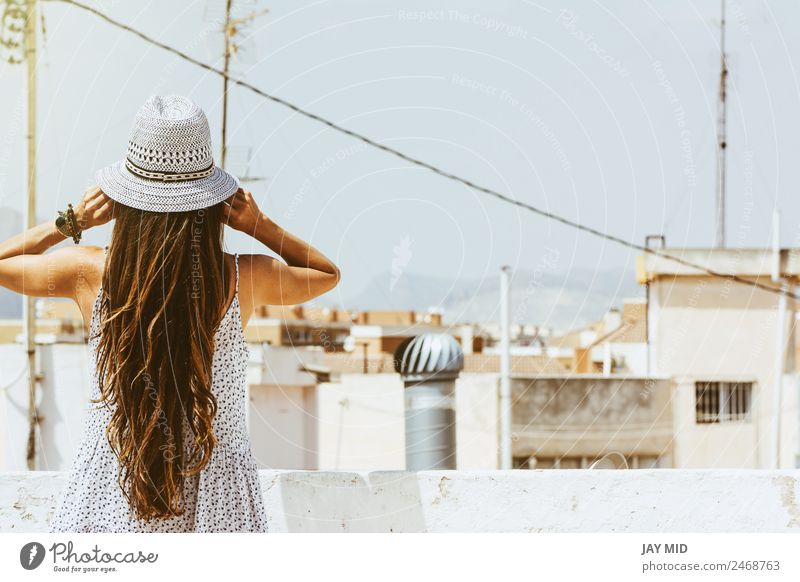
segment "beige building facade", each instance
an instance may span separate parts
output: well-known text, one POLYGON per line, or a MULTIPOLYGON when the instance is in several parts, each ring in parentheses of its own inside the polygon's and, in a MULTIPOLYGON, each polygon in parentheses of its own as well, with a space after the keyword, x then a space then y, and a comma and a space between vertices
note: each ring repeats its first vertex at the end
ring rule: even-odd
POLYGON ((650 375, 674 378, 676 406, 686 409, 695 408, 695 414, 676 427, 676 449, 685 467, 793 468, 798 448, 797 387, 794 358, 794 327, 796 306, 793 299, 787 299, 781 309, 778 283, 772 282, 772 272, 778 271, 789 292, 793 294, 800 272, 800 256, 796 250, 781 250, 779 265, 774 252, 763 249, 665 249, 660 252, 718 273, 733 274, 742 279, 768 288, 761 288, 710 275, 700 270, 660 256, 648 255, 641 257, 637 268, 639 281, 648 287, 647 318, 648 362, 650 375))

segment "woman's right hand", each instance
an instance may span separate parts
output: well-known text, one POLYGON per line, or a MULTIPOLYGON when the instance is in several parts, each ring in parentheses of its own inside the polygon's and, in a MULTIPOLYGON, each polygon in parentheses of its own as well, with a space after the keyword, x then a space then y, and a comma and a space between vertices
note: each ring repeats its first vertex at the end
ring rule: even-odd
POLYGON ((113 200, 109 197, 97 186, 91 186, 84 194, 81 200, 74 208, 75 218, 81 231, 107 223, 112 219, 113 200))

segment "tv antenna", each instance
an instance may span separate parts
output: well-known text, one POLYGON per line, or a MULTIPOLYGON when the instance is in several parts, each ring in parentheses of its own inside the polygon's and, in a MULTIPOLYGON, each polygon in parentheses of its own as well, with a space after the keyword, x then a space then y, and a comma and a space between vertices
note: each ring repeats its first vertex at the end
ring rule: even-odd
POLYGON ((227 154, 227 134, 229 75, 231 59, 238 55, 240 48, 235 39, 240 32, 259 17, 269 12, 268 9, 257 10, 239 17, 232 16, 234 0, 226 0, 223 33, 224 37, 223 94, 222 114, 221 147, 220 166, 225 170, 227 154))
POLYGON ((268 177, 256 176, 250 174, 250 169, 253 159, 253 146, 230 146, 228 149, 228 165, 232 167, 232 173, 239 175, 239 181, 242 183, 252 183, 266 181, 268 177))

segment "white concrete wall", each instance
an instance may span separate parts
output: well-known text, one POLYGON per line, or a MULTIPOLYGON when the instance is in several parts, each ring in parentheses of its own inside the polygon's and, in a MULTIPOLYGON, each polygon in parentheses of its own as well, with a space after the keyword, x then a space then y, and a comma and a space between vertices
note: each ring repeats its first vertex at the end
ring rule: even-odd
MULTIPOLYGON (((486 471, 382 472, 360 473, 261 471, 261 484, 271 532, 708 532, 800 532, 800 471, 710 470, 673 470, 657 469, 629 471, 599 470, 486 471)), ((42 472, 0 473, 0 532, 45 532, 65 477, 61 474, 42 472)))

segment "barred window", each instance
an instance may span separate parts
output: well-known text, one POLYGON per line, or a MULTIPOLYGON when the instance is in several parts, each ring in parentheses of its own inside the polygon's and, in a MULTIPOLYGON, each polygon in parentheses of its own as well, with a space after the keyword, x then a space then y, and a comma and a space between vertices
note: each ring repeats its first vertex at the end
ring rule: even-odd
POLYGON ((695 382, 696 402, 696 424, 722 423, 736 421, 749 420, 752 397, 752 382, 695 382))

